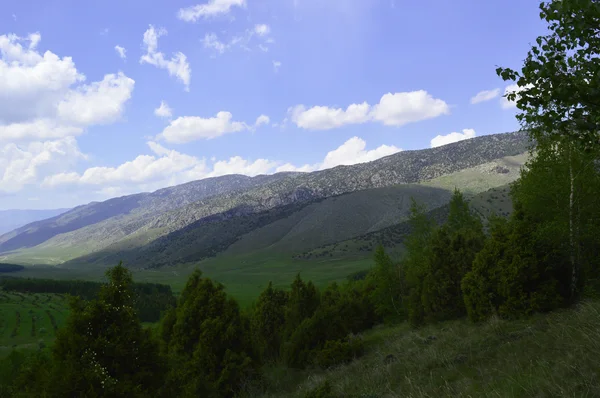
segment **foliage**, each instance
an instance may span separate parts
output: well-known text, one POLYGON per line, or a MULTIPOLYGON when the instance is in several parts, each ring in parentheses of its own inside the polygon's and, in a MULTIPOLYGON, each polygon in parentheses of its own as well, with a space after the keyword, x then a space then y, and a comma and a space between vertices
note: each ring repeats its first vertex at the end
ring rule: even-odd
POLYGON ((254 308, 252 320, 252 329, 258 345, 262 357, 268 359, 274 359, 278 356, 283 337, 283 332, 285 325, 285 314, 288 298, 287 292, 273 288, 272 284, 270 281, 268 287, 261 293, 254 308))
POLYGON ((466 314, 461 286, 462 279, 471 269, 474 257, 482 249, 484 238, 482 224, 478 217, 470 213, 469 207, 462 194, 456 190, 451 201, 448 221, 431 235, 429 244, 431 248, 429 266, 423 279, 421 298, 425 319, 429 321, 437 321, 458 318, 466 314))
POLYGON ((410 323, 414 325, 418 325, 422 323, 424 319, 424 310, 421 299, 422 291, 422 285, 428 269, 431 256, 430 238, 434 230, 435 226, 434 221, 428 218, 425 212, 425 208, 417 203, 414 199, 411 199, 411 205, 409 222, 411 229, 411 233, 405 241, 406 253, 401 263, 402 271, 402 278, 406 282, 406 286, 403 290, 403 303, 410 323))
MULTIPOLYGON (((345 353, 348 350, 354 354, 359 352, 360 343, 347 340, 350 334, 357 333, 373 326, 375 317, 367 297, 359 295, 357 291, 350 289, 344 290, 334 283, 323 292, 320 304, 314 313, 310 318, 305 318, 282 347, 284 361, 289 367, 302 368, 314 362, 322 350, 333 341, 347 344, 342 347, 345 353)), ((334 351, 341 347, 329 346, 330 352, 321 354, 321 359, 325 358, 328 366, 333 364, 333 360, 339 358, 339 354, 334 351)), ((344 361, 348 358, 344 357, 340 359, 344 361)))
POLYGON ((381 318, 388 322, 400 320, 405 316, 402 310, 401 284, 400 269, 385 252, 384 247, 381 245, 377 247, 374 256, 374 267, 369 274, 368 281, 374 286, 369 297, 375 308, 375 313, 381 318))
POLYGON ((521 205, 517 202, 515 212, 509 221, 498 221, 493 224, 490 237, 485 244, 484 248, 475 258, 472 271, 466 275, 462 283, 467 311, 471 320, 478 321, 484 319, 495 313, 506 318, 514 318, 538 312, 551 310, 566 304, 569 296, 569 271, 564 265, 568 261, 566 255, 555 244, 552 234, 548 234, 544 224, 540 224, 524 213, 521 205))
POLYGON ((250 339, 249 322, 241 316, 237 303, 226 295, 222 284, 217 284, 208 278, 203 278, 200 271, 196 270, 190 277, 182 293, 176 310, 168 315, 161 331, 171 365, 166 386, 168 392, 182 396, 211 396, 228 397, 233 396, 242 381, 252 373, 254 363, 250 339))
POLYGON ((4 263, 0 263, 0 273, 6 273, 20 271, 24 269, 25 269, 25 267, 21 265, 12 264, 4 263))
POLYGON ((333 393, 330 381, 326 380, 309 391, 304 395, 304 398, 332 398, 337 397, 333 393))
MULTIPOLYGON (((99 294, 102 284, 98 282, 78 280, 64 280, 33 278, 17 278, 7 277, 0 279, 0 286, 6 291, 12 291, 24 293, 44 293, 67 294, 80 297, 85 300, 92 300, 99 294)), ((134 306, 136 311, 142 322, 157 322, 160 318, 163 312, 175 305, 175 298, 169 285, 150 283, 132 283, 132 290, 134 297, 134 306)))
POLYGON ((554 0, 540 3, 540 18, 548 23, 549 33, 538 37, 528 53, 520 72, 507 68, 498 68, 496 73, 504 79, 517 82, 517 89, 507 95, 507 99, 515 101, 520 112, 516 117, 536 142, 538 151, 567 151, 569 176, 568 205, 562 210, 568 217, 569 265, 571 269, 571 283, 570 288, 571 300, 579 299, 582 287, 583 267, 578 256, 579 227, 577 223, 582 219, 576 198, 580 194, 581 186, 580 176, 573 158, 584 154, 595 153, 596 157, 600 148, 600 103, 598 99, 600 91, 600 35, 600 3, 596 0, 554 0))
POLYGON ((305 283, 301 278, 299 273, 292 283, 288 298, 287 306, 285 312, 285 318, 284 339, 288 340, 291 336, 304 320, 311 317, 314 313, 319 305, 319 297, 318 292, 312 281, 305 283))
POLYGON ((39 396, 64 396, 83 395, 93 397, 105 396, 124 397, 146 396, 161 387, 164 370, 163 362, 158 353, 158 345, 151 337, 148 330, 143 329, 133 307, 132 281, 130 272, 120 264, 106 272, 108 283, 101 286, 97 299, 85 302, 74 296, 71 301, 71 312, 66 326, 59 331, 50 356, 40 356, 31 361, 20 373, 28 376, 14 382, 20 391, 39 396))

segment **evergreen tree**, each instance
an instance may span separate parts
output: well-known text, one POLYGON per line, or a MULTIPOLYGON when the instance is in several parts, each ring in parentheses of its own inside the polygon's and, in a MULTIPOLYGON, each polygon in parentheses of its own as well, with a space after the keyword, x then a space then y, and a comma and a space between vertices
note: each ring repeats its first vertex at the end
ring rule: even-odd
POLYGON ((398 266, 394 264, 389 255, 385 253, 383 246, 379 245, 376 249, 374 256, 375 265, 368 276, 368 282, 373 285, 373 289, 370 294, 370 298, 375 308, 376 314, 385 321, 392 321, 402 319, 404 315, 402 306, 400 270, 398 266))
POLYGON ((312 281, 305 283, 298 273, 291 285, 285 315, 285 319, 284 340, 288 340, 302 321, 312 316, 319 305, 319 297, 318 292, 312 281))
POLYGON ((516 81, 517 89, 507 95, 507 99, 515 101, 520 112, 516 118, 535 141, 538 150, 558 150, 567 152, 568 162, 569 188, 566 196, 568 203, 564 213, 568 215, 569 266, 571 273, 571 300, 577 299, 581 291, 582 264, 578 258, 580 237, 577 222, 581 217, 576 199, 580 185, 574 158, 583 153, 598 153, 600 145, 600 103, 598 94, 600 90, 600 64, 597 56, 600 51, 600 42, 597 37, 600 24, 600 3, 596 0, 553 0, 540 2, 540 18, 548 23, 548 34, 538 37, 528 53, 520 72, 507 68, 497 68, 497 74, 507 81, 516 81))
POLYGON ((406 238, 404 243, 406 250, 405 255, 401 264, 401 279, 406 282, 403 286, 403 297, 402 301, 408 318, 411 324, 416 326, 422 323, 424 319, 424 310, 421 298, 423 281, 429 269, 429 263, 431 256, 431 247, 430 242, 431 236, 435 229, 434 221, 427 217, 424 206, 420 205, 411 197, 410 220, 411 234, 406 238))
POLYGON ((197 269, 190 277, 181 295, 176 311, 165 319, 168 323, 163 324, 162 332, 171 364, 166 390, 175 396, 232 397, 240 387, 243 381, 251 376, 254 364, 251 358, 252 354, 248 321, 242 317, 237 303, 226 295, 223 285, 214 283, 211 279, 202 277, 202 273, 197 269))
POLYGON ((71 304, 71 312, 65 327, 59 331, 52 352, 53 361, 51 375, 43 390, 48 396, 129 397, 140 397, 155 396, 161 385, 165 370, 163 361, 159 355, 157 342, 152 339, 149 330, 143 329, 134 309, 131 273, 120 264, 106 272, 108 283, 102 286, 97 299, 86 302, 74 297, 71 304))
POLYGON ((468 204, 460 191, 455 190, 449 206, 449 213, 447 222, 433 233, 430 239, 431 252, 430 253, 429 266, 423 279, 421 298, 425 318, 431 321, 436 321, 456 318, 466 315, 466 311, 461 286, 462 279, 471 269, 475 255, 483 248, 484 238, 483 229, 480 219, 471 213, 468 204))
POLYGON ((262 357, 268 359, 276 359, 279 354, 283 336, 283 332, 285 325, 285 312, 288 299, 288 295, 285 291, 273 288, 272 284, 270 281, 268 286, 260 295, 253 311, 252 322, 252 329, 258 345, 262 357))

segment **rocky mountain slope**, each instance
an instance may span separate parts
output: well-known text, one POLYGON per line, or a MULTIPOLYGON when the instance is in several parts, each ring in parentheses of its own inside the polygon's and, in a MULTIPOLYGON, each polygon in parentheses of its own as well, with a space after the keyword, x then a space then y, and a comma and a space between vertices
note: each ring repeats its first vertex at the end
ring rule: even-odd
POLYGON ((195 182, 147 194, 134 195, 85 206, 79 210, 84 216, 72 215, 70 222, 61 224, 69 212, 58 219, 47 220, 24 227, 0 238, 0 252, 18 249, 21 255, 28 253, 22 249, 29 246, 39 259, 46 253, 67 260, 108 249, 112 252, 136 249, 193 224, 202 226, 203 220, 225 221, 275 209, 282 206, 300 205, 347 193, 402 184, 416 183, 437 178, 488 163, 495 159, 522 154, 527 150, 528 144, 526 133, 521 132, 484 136, 432 149, 402 152, 372 162, 335 168, 311 173, 292 173, 255 177, 229 176, 195 182))
POLYGON ((38 210, 20 209, 0 210, 0 234, 4 234, 27 224, 37 221, 53 217, 68 211, 68 207, 63 209, 48 209, 38 210))

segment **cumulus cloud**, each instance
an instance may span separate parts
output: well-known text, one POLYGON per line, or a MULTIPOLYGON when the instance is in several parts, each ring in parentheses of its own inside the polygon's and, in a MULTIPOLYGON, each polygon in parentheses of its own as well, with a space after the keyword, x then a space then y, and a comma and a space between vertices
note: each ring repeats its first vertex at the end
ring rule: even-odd
POLYGON ((76 125, 107 124, 115 121, 122 115, 124 105, 131 97, 135 81, 120 72, 117 74, 107 74, 102 81, 93 83, 89 85, 83 85, 67 93, 64 99, 58 103, 58 115, 60 119, 76 125))
POLYGON ((151 154, 138 156, 134 159, 113 167, 91 167, 81 173, 67 171, 46 175, 42 185, 47 188, 54 188, 68 186, 88 187, 96 193, 106 196, 124 195, 142 190, 149 191, 204 178, 221 176, 228 174, 241 174, 251 176, 286 171, 314 171, 342 165, 348 165, 372 161, 402 151, 395 146, 383 145, 371 150, 366 149, 366 142, 358 137, 353 137, 334 150, 327 153, 322 162, 298 167, 290 163, 261 158, 252 160, 237 156, 219 160, 213 157, 209 160, 186 154, 165 147, 154 141, 146 142, 151 154))
POLYGON ((366 150, 366 141, 356 136, 349 139, 336 149, 327 153, 323 161, 312 165, 307 164, 297 167, 289 163, 283 165, 278 167, 276 171, 313 171, 326 169, 342 165, 350 165, 368 162, 376 160, 382 157, 388 156, 396 153, 402 151, 402 149, 392 145, 383 145, 371 150, 366 150))
POLYGON ((475 104, 483 102, 488 101, 497 97, 500 93, 500 88, 495 88, 497 89, 489 90, 484 90, 479 92, 474 96, 471 98, 470 102, 471 104, 475 104))
POLYGON ((290 118, 298 127, 313 130, 327 130, 351 124, 359 124, 372 121, 391 126, 399 126, 433 118, 450 113, 450 109, 447 103, 440 99, 435 99, 424 90, 409 92, 389 93, 382 96, 378 104, 371 106, 366 102, 359 104, 351 104, 345 110, 340 108, 332 108, 325 106, 316 106, 307 109, 304 105, 298 105, 288 110, 290 118))
POLYGON ((146 50, 146 54, 142 55, 140 59, 141 64, 147 63, 161 69, 166 69, 170 76, 174 76, 184 84, 186 92, 189 88, 191 77, 191 69, 186 56, 181 52, 177 52, 168 60, 163 53, 158 51, 158 39, 162 36, 166 35, 167 31, 163 28, 155 29, 153 25, 149 25, 143 36, 143 44, 146 50))
POLYGON ((170 118, 172 115, 172 110, 167 103, 163 100, 162 102, 161 100, 160 106, 154 110, 154 114, 159 117, 166 118, 170 118))
POLYGON ((233 7, 237 7, 246 8, 246 0, 209 0, 207 3, 199 4, 185 8, 180 9, 177 15, 179 19, 188 22, 194 22, 201 18, 207 19, 205 18, 220 16, 228 14, 233 7))
POLYGON ((179 184, 194 180, 228 174, 242 174, 252 176, 272 172, 279 163, 265 159, 258 159, 253 161, 237 156, 224 160, 211 159, 210 164, 206 159, 184 154, 175 150, 169 149, 153 141, 146 142, 152 155, 139 155, 135 159, 123 163, 115 167, 90 167, 82 173, 70 172, 59 173, 46 177, 43 182, 44 187, 55 187, 68 185, 91 186, 98 187, 103 194, 108 195, 134 192, 142 187, 152 190, 175 184, 179 184))
POLYGON ((170 143, 175 143, 180 144, 203 139, 212 139, 228 133, 239 132, 248 129, 248 125, 242 122, 232 121, 232 113, 220 110, 214 117, 206 118, 195 116, 186 116, 180 117, 172 121, 157 137, 157 139, 162 139, 170 143))
POLYGON ((66 137, 58 140, 41 142, 31 142, 24 146, 19 146, 14 143, 10 143, 0 147, 0 192, 10 193, 20 191, 24 186, 36 184, 45 176, 61 172, 73 166, 77 160, 86 158, 84 154, 80 152, 74 137, 66 137))
POLYGON ((131 97, 135 82, 122 73, 105 75, 102 81, 83 84, 86 79, 84 75, 78 71, 71 57, 60 57, 49 50, 41 54, 36 50, 42 36, 38 33, 34 33, 24 38, 12 34, 0 36, 0 141, 47 140, 80 134, 90 125, 111 123, 119 119, 127 102, 131 97))
POLYGON ((275 72, 279 72, 278 71, 281 66, 281 62, 279 61, 274 61, 276 60, 272 61, 274 70, 275 72))
POLYGON ((124 47, 117 45, 114 48, 115 50, 122 59, 126 59, 126 50, 124 47))
POLYGON ((340 108, 331 108, 324 106, 316 106, 309 109, 302 105, 299 105, 291 109, 290 113, 291 119, 297 126, 305 129, 318 130, 325 130, 340 127, 347 124, 357 124, 366 122, 371 119, 369 114, 370 108, 369 104, 365 102, 361 104, 352 104, 344 110, 340 108))
POLYGON ((441 146, 472 138, 476 137, 476 133, 474 129, 463 129, 462 133, 456 132, 452 132, 446 135, 438 135, 431 140, 430 144, 432 148, 441 146))
POLYGON ((270 120, 270 118, 266 115, 260 115, 256 120, 254 126, 257 127, 264 124, 269 124, 270 120))
POLYGON ((521 91, 532 88, 534 85, 529 84, 520 88, 516 83, 507 86, 504 91, 504 96, 500 100, 501 107, 504 109, 516 108, 516 103, 520 98, 518 93, 514 101, 509 101, 505 96, 513 92, 519 93, 521 91))

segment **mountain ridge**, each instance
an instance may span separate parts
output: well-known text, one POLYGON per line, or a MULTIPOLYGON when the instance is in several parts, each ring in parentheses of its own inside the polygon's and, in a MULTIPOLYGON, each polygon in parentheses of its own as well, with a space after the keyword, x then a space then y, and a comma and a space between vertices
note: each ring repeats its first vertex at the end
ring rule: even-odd
POLYGON ((516 155, 526 152, 529 147, 529 139, 524 131, 487 135, 435 148, 404 151, 370 162, 344 166, 308 173, 283 173, 253 177, 245 177, 232 175, 197 181, 163 189, 150 193, 136 194, 80 207, 79 212, 92 212, 87 220, 96 221, 85 225, 86 220, 76 219, 69 224, 70 231, 53 228, 52 222, 26 226, 19 230, 11 232, 8 240, 5 235, 0 237, 0 253, 14 250, 35 249, 37 255, 60 252, 62 261, 69 260, 103 250, 118 242, 129 242, 132 247, 140 247, 162 236, 170 234, 202 219, 220 214, 224 217, 237 217, 296 203, 303 203, 357 191, 419 182, 429 180, 507 156, 516 155), (121 201, 131 208, 111 210, 111 200, 114 205, 121 201), (94 208, 106 208, 106 212, 99 215, 94 212, 94 208))

